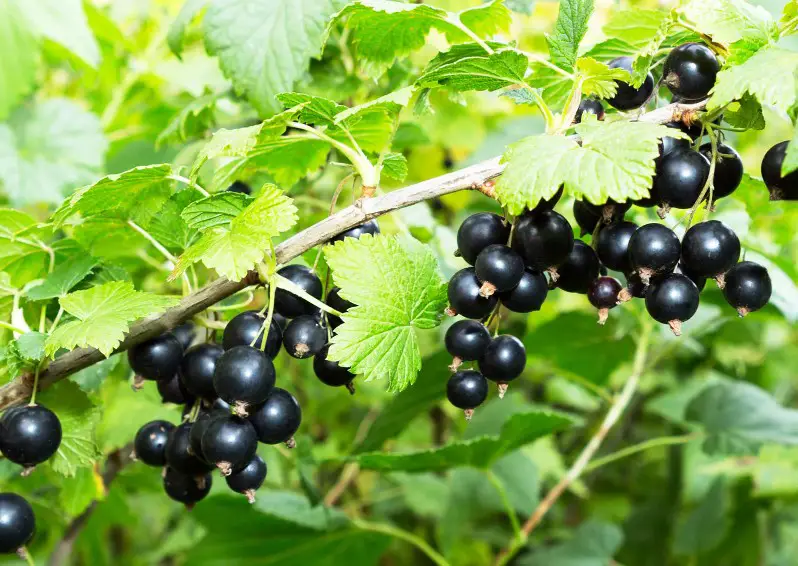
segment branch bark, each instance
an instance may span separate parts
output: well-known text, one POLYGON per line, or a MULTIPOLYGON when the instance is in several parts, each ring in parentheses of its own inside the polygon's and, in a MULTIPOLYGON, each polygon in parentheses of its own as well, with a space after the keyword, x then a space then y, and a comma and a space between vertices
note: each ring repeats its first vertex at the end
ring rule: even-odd
MULTIPOLYGON (((424 181, 378 197, 362 199, 287 239, 276 248, 277 262, 282 264, 329 240, 334 236, 359 224, 387 213, 447 194, 467 189, 478 190, 492 197, 492 181, 502 173, 504 167, 497 157, 458 171, 424 181)), ((248 287, 260 283, 256 271, 252 271, 241 281, 230 281, 223 278, 217 279, 186 297, 176 306, 157 317, 143 319, 133 324, 115 353, 126 351, 135 345, 153 338, 171 329, 216 303, 248 287)), ((56 359, 40 372, 38 389, 43 389, 76 372, 104 359, 104 355, 94 348, 78 348, 56 359)), ((638 120, 653 123, 664 123, 689 117, 690 113, 703 110, 704 102, 690 105, 671 104, 639 116, 638 120)), ((0 409, 23 403, 29 398, 32 388, 32 374, 27 374, 0 388, 0 409)))

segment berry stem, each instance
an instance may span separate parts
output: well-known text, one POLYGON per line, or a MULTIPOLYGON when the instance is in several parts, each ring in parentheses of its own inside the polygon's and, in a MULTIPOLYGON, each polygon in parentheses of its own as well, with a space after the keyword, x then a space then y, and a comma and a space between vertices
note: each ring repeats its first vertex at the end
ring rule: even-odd
POLYGON ((365 531, 381 533, 409 543, 427 556, 432 562, 438 566, 451 566, 448 561, 425 541, 419 537, 398 527, 383 523, 374 523, 358 519, 352 519, 352 522, 355 527, 365 531))
POLYGON ((26 333, 28 331, 21 328, 15 326, 9 323, 2 321, 0 321, 0 328, 3 328, 11 331, 14 333, 21 335, 26 333))
POLYGON ((35 563, 30 553, 26 547, 22 547, 17 550, 17 555, 29 565, 27 566, 35 566, 35 563))
POLYGON ((696 212, 702 202, 708 195, 707 204, 707 217, 713 206, 712 202, 714 187, 714 175, 718 156, 717 141, 717 136, 711 125, 707 124, 707 133, 710 139, 711 147, 711 157, 709 173, 703 188, 696 201, 690 209, 685 229, 689 229, 691 225, 696 212))
POLYGON ((685 435, 660 437, 647 440, 631 446, 622 449, 592 461, 585 468, 583 473, 589 473, 601 467, 651 448, 684 444, 704 437, 704 433, 695 433, 685 435))
POLYGON ((28 406, 35 406, 36 395, 38 390, 39 382, 40 371, 44 361, 40 361, 36 366, 34 373, 34 378, 31 396, 28 406))
MULTIPOLYGON (((178 261, 176 257, 169 252, 161 243, 148 232, 132 220, 127 220, 127 225, 151 243, 162 256, 174 266, 176 265, 178 261)), ((184 294, 192 293, 192 287, 190 282, 186 273, 182 273, 182 279, 184 283, 184 294)))
POLYGON ((506 489, 500 478, 495 473, 492 469, 486 469, 485 473, 488 480, 493 486, 498 493, 509 519, 516 541, 522 544, 526 543, 526 538, 523 532, 516 512, 510 500, 506 489))

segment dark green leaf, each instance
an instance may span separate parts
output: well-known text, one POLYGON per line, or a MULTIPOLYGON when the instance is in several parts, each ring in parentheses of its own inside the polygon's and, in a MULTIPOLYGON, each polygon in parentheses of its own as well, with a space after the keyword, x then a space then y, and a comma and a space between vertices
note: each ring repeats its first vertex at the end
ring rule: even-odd
POLYGON ((89 255, 81 255, 76 258, 58 265, 46 278, 43 283, 30 288, 26 292, 27 297, 32 300, 46 300, 64 296, 94 270, 99 261, 89 255))
POLYGON ((518 561, 519 566, 607 566, 612 563, 612 558, 620 548, 623 541, 623 533, 620 528, 612 524, 593 521, 589 521, 579 526, 574 532, 570 540, 548 549, 533 553, 529 556, 518 561))

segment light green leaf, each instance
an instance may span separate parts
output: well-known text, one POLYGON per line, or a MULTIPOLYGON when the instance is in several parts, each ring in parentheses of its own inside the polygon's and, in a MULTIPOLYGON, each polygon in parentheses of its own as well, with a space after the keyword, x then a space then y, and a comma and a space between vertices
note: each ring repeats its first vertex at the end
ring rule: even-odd
MULTIPOLYGON (((540 90, 545 101, 552 107, 563 107, 572 88, 573 84, 573 80, 569 77, 563 75, 540 63, 533 63, 530 67, 532 71, 526 82, 531 86, 540 90)), ((534 99, 527 89, 507 90, 504 94, 508 96, 519 104, 534 104, 534 99)))
POLYGON ((535 0, 505 0, 505 5, 512 11, 526 15, 530 15, 533 13, 535 2, 535 0))
POLYGON ((172 251, 181 251, 189 246, 197 237, 197 231, 188 225, 181 215, 188 206, 202 198, 202 193, 189 187, 172 195, 161 208, 145 228, 157 241, 172 251))
POLYGON ((409 86, 394 91, 359 105, 347 108, 336 114, 334 122, 338 124, 350 125, 354 124, 358 117, 366 114, 372 111, 376 107, 380 107, 388 114, 392 116, 396 115, 401 109, 407 106, 416 90, 415 86, 409 86))
POLYGON ((677 19, 675 11, 671 11, 663 14, 658 28, 651 36, 648 42, 641 46, 636 54, 632 66, 632 77, 629 83, 636 88, 639 88, 646 80, 654 58, 666 43, 677 19))
POLYGON ((404 181, 408 172, 408 167, 407 160, 403 154, 399 153, 388 153, 383 160, 383 167, 382 172, 385 176, 400 182, 404 181))
POLYGON ((610 98, 614 96, 617 91, 617 80, 625 82, 629 82, 630 78, 628 71, 621 69, 611 69, 607 65, 589 57, 581 57, 576 62, 576 70, 582 81, 582 94, 586 96, 594 95, 600 98, 610 98))
POLYGON ((798 0, 789 0, 785 5, 783 9, 783 13, 780 21, 786 23, 798 16, 798 0))
POLYGON ((89 255, 81 255, 76 258, 58 265, 46 278, 41 284, 28 288, 25 294, 31 301, 46 300, 66 295, 70 290, 92 272, 99 262, 89 255))
POLYGON ((457 92, 473 90, 482 91, 494 91, 515 84, 522 83, 528 66, 528 58, 517 52, 508 50, 494 53, 490 55, 484 54, 477 56, 466 57, 444 64, 439 64, 433 59, 431 65, 417 81, 419 87, 427 88, 439 86, 445 87, 457 92))
POLYGON ((594 0, 562 0, 559 7, 559 11, 553 32, 547 39, 552 62, 566 70, 571 71, 575 65, 579 49, 579 45, 587 32, 588 22, 594 8, 594 0))
MULTIPOLYGON (((19 8, 17 0, 0 0, 0 53, 8 54, 0 60, 0 120, 5 119, 9 113, 30 90, 34 84, 39 56, 39 48, 29 23, 19 8)), ((0 150, 0 161, 2 161, 2 150, 0 150)))
POLYGON ((61 506, 68 516, 73 517, 80 514, 95 500, 100 500, 104 498, 102 478, 98 475, 96 475, 93 469, 86 467, 82 467, 77 469, 74 477, 62 480, 58 498, 61 506))
MULTIPOLYGON (((498 33, 509 31, 512 20, 512 15, 510 10, 505 4, 505 0, 492 0, 481 5, 465 9, 456 14, 462 24, 463 24, 481 38, 486 38, 498 33)), ((451 32, 449 39, 453 39, 451 32)), ((459 41, 467 40, 471 40, 463 38, 459 41)))
POLYGON ((99 47, 89 25, 83 6, 82 0, 37 0, 33 2, 24 0, 18 3, 27 17, 31 26, 36 32, 61 45, 92 67, 98 67, 101 57, 99 47))
POLYGON ((526 556, 518 561, 519 566, 607 566, 612 563, 613 556, 620 550, 624 538, 622 530, 614 524, 595 521, 590 520, 582 524, 573 532, 573 536, 567 541, 526 556))
POLYGON ((358 305, 343 315, 344 324, 337 328, 329 358, 340 362, 368 380, 379 378, 387 378, 389 391, 401 391, 414 382, 422 364, 415 328, 428 329, 437 326, 446 303, 446 286, 431 248, 409 237, 380 236, 348 239, 325 248, 325 257, 332 271, 335 284, 341 288, 341 296, 358 305))
POLYGON ((131 322, 143 317, 159 313, 176 304, 177 300, 171 297, 161 296, 136 291, 131 282, 121 282, 108 283, 70 294, 60 299, 60 304, 66 312, 74 316, 75 320, 61 323, 49 337, 46 344, 47 355, 53 356, 60 348, 72 349, 76 347, 94 347, 101 351, 105 356, 109 356, 122 340, 131 322))
MULTIPOLYGON (((660 34, 660 30, 663 22, 669 19, 669 12, 662 10, 657 10, 637 8, 615 11, 603 27, 604 33, 610 38, 617 39, 634 48, 641 49, 653 42, 660 34)), ((624 52, 619 54, 624 55, 633 54, 624 52)))
POLYGON ((167 41, 170 48, 175 55, 180 57, 183 47, 183 43, 186 29, 191 23, 206 7, 210 0, 185 0, 184 4, 169 29, 167 37, 167 41))
MULTIPOLYGON (((85 368, 69 376, 69 379, 77 384, 84 392, 91 393, 97 391, 105 379, 116 367, 119 363, 121 359, 121 355, 115 355, 85 368)), ((105 403, 105 412, 110 407, 105 403)), ((133 391, 129 387, 127 389, 133 391)))
POLYGON ((44 356, 43 346, 46 335, 33 331, 24 333, 18 338, 7 343, 0 351, 0 361, 7 371, 11 379, 13 379, 26 372, 32 372, 44 356))
POLYGON ((44 358, 45 354, 44 346, 47 336, 39 332, 32 331, 21 335, 16 341, 18 350, 23 359, 30 361, 38 361, 44 358))
POLYGON ((45 238, 47 231, 37 228, 37 222, 26 213, 12 209, 0 208, 0 271, 6 272, 10 279, 11 284, 16 288, 21 288, 27 283, 42 276, 46 273, 50 258, 47 248, 49 247, 45 238))
POLYGON ((177 113, 158 136, 155 143, 157 149, 169 143, 183 143, 189 139, 201 136, 214 124, 216 103, 219 95, 213 94, 206 94, 194 99, 177 113))
POLYGON ((798 127, 797 125, 792 139, 788 145, 785 157, 782 166, 782 176, 785 176, 798 169, 798 141, 798 127))
POLYGON ((762 109, 762 105, 751 95, 745 94, 740 100, 732 103, 728 106, 723 116, 724 121, 733 127, 749 130, 761 130, 765 128, 765 121, 762 109))
POLYGON ((707 552, 715 548, 723 541, 731 522, 731 503, 726 482, 722 475, 713 481, 712 485, 700 503, 677 526, 673 541, 673 552, 682 556, 692 556, 707 552))
POLYGON ((337 115, 347 109, 347 107, 325 98, 306 94, 289 92, 291 93, 279 93, 276 97, 286 110, 298 106, 302 107, 297 119, 305 124, 321 126, 328 126, 333 124, 337 115))
POLYGON ((245 194, 232 192, 221 192, 193 202, 184 208, 181 214, 182 218, 190 228, 200 231, 217 226, 229 227, 232 220, 255 199, 245 194))
POLYGON ((731 44, 744 39, 755 41, 762 45, 777 37, 778 31, 777 25, 766 9, 760 6, 755 6, 743 0, 691 0, 679 10, 686 19, 694 23, 699 31, 708 35, 715 41, 725 44, 731 44))

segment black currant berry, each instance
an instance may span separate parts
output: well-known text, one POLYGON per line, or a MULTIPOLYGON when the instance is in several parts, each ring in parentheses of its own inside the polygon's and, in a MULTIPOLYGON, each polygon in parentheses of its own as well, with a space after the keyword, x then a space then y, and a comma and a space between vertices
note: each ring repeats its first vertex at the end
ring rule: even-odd
POLYGON ((574 244, 573 228, 564 217, 555 211, 544 211, 540 213, 523 215, 517 220, 513 246, 522 256, 527 267, 542 271, 547 270, 551 271, 554 279, 556 279, 556 267, 565 261, 573 248, 574 244))
POLYGON ((448 291, 449 307, 446 314, 454 315, 459 314, 467 318, 478 319, 485 317, 493 310, 498 302, 498 296, 483 297, 480 293, 481 285, 472 266, 458 271, 451 279, 448 285, 448 291))
MULTIPOLYGON (((341 313, 344 313, 357 305, 341 297, 340 292, 340 288, 334 287, 327 292, 326 303, 327 305, 341 313)), ((331 329, 334 329, 341 325, 343 322, 340 318, 334 315, 327 313, 327 321, 331 329)))
POLYGON ((267 466, 264 460, 260 456, 255 455, 246 466, 226 477, 226 481, 229 488, 235 492, 245 494, 250 503, 255 503, 255 493, 262 485, 267 475, 267 466))
POLYGON ((645 300, 648 313, 657 321, 664 324, 668 324, 678 337, 681 333, 681 323, 690 319, 697 310, 699 302, 699 290, 690 278, 684 275, 672 273, 653 281, 647 290, 645 300))
POLYGON ((480 371, 484 377, 499 384, 499 396, 503 397, 509 382, 520 376, 526 366, 526 351, 522 342, 516 337, 512 335, 500 335, 493 339, 488 346, 483 356, 478 363, 480 371))
POLYGON ((596 205, 587 201, 584 201, 586 207, 592 214, 599 217, 603 224, 612 224, 617 222, 623 220, 624 215, 632 206, 631 202, 618 203, 610 198, 605 204, 596 205))
MULTIPOLYGON (((278 274, 286 278, 316 299, 321 299, 323 290, 321 282, 317 275, 308 268, 300 265, 289 265, 278 270, 278 274)), ((288 319, 304 315, 312 315, 318 313, 318 308, 305 300, 283 289, 277 288, 275 298, 275 310, 288 319)))
POLYGON ((628 251, 631 238, 638 227, 635 223, 625 221, 620 223, 603 228, 598 235, 596 245, 596 250, 599 258, 602 264, 613 270, 625 273, 631 271, 628 251))
POLYGON ((640 277, 637 273, 632 273, 630 274, 626 274, 626 287, 619 293, 618 298, 619 302, 623 303, 635 298, 645 298, 648 286, 644 284, 640 277))
POLYGON ((798 171, 794 171, 786 176, 781 176, 782 167, 789 141, 783 141, 773 146, 764 156, 761 167, 761 174, 770 194, 770 200, 798 200, 798 171))
POLYGON ((349 368, 342 366, 337 362, 328 359, 329 349, 329 345, 325 345, 319 353, 314 357, 313 364, 314 373, 320 381, 326 385, 335 387, 340 386, 346 386, 350 393, 354 393, 352 382, 355 377, 349 370, 349 368))
POLYGON ((190 437, 192 427, 192 423, 187 422, 175 427, 171 430, 165 447, 165 457, 167 466, 182 474, 193 476, 200 476, 212 470, 214 467, 202 459, 191 450, 190 437))
MULTIPOLYGON (((742 180, 744 172, 743 164, 738 153, 730 146, 723 144, 718 144, 717 149, 717 157, 713 179, 713 189, 712 198, 716 200, 730 195, 737 189, 742 180)), ((700 146, 699 151, 707 160, 711 160, 712 154, 711 143, 700 146)))
POLYGON ((233 415, 229 415, 212 419, 201 439, 202 452, 207 461, 216 465, 223 475, 228 476, 234 471, 242 469, 255 455, 257 448, 257 434, 252 424, 246 419, 233 415))
POLYGON ((178 326, 171 330, 171 333, 180 341, 184 351, 190 347, 196 337, 196 330, 193 324, 189 322, 178 326))
POLYGON ((310 357, 318 353, 325 344, 327 340, 327 332, 321 325, 315 316, 303 315, 292 320, 288 325, 283 336, 283 343, 287 352, 294 358, 303 359, 310 357))
MULTIPOLYGON (((675 150, 682 149, 689 149, 691 146, 690 140, 682 138, 678 138, 670 136, 665 136, 660 139, 659 150, 659 156, 655 161, 658 165, 661 161, 662 157, 675 150)), ((665 124, 667 127, 679 130, 684 132, 684 126, 682 122, 674 122, 676 121, 665 124)))
POLYGON ((488 297, 497 292, 501 293, 509 291, 518 285, 524 273, 524 261, 518 253, 506 245, 494 244, 484 249, 479 255, 475 263, 475 272, 478 278, 482 283, 480 293, 483 297, 488 297))
POLYGON ((56 453, 60 445, 62 437, 62 425, 54 412, 40 405, 9 408, 0 418, 0 451, 11 462, 22 465, 26 469, 25 474, 38 464, 47 460, 56 453))
POLYGON ((698 275, 690 270, 680 262, 680 263, 677 267, 677 271, 686 276, 694 282, 701 293, 704 289, 708 278, 698 275))
POLYGON ((456 373, 451 376, 447 383, 447 397, 450 403, 456 407, 464 410, 467 421, 473 414, 473 410, 484 402, 487 397, 488 391, 488 384, 486 379, 482 374, 477 371, 471 370, 464 370, 456 373))
POLYGON ((183 356, 183 347, 179 340, 171 333, 166 333, 149 341, 133 346, 128 352, 128 360, 133 371, 141 378, 151 380, 167 380, 172 378, 177 372, 183 356))
POLYGON ((174 429, 174 425, 168 421, 156 420, 145 424, 138 431, 135 437, 134 444, 134 450, 136 458, 149 466, 162 467, 166 464, 166 445, 168 441, 170 432, 174 429))
POLYGON ((458 230, 457 237, 458 252, 465 261, 472 265, 476 262, 477 257, 482 250, 491 245, 498 244, 507 244, 510 233, 510 225, 506 223, 502 217, 492 213, 483 212, 474 214, 465 219, 458 230))
POLYGON ((292 438, 300 426, 302 415, 300 406, 295 397, 285 390, 275 387, 265 402, 253 410, 248 418, 255 430, 259 441, 266 444, 273 444, 286 443, 292 448, 295 444, 292 438))
POLYGON ((557 268, 559 278, 554 286, 567 292, 585 294, 591 281, 599 276, 601 265, 598 257, 592 247, 577 239, 571 252, 565 262, 557 268))
POLYGON ((605 115, 604 109, 602 104, 599 100, 592 98, 586 98, 581 101, 576 113, 574 121, 576 123, 581 123, 584 114, 591 114, 596 116, 597 120, 603 120, 605 115))
POLYGON ((665 274, 673 271, 679 261, 681 253, 681 243, 674 232, 662 224, 652 223, 639 227, 633 234, 629 242, 629 259, 631 268, 640 275, 642 282, 647 285, 652 277, 665 274))
POLYGON ((473 320, 461 320, 454 323, 447 331, 445 337, 445 345, 447 350, 454 358, 450 369, 455 372, 463 361, 476 361, 482 357, 491 341, 490 331, 481 323, 473 320))
POLYGON ((239 193, 247 195, 251 195, 251 189, 249 185, 241 181, 236 180, 227 188, 227 192, 232 192, 239 193))
POLYGON ((255 405, 265 401, 275 384, 275 369, 271 359, 258 349, 247 346, 236 346, 223 354, 217 362, 213 378, 214 388, 220 398, 232 405, 236 413, 246 416, 246 410, 248 406, 255 405))
POLYGON ((195 422, 191 423, 189 438, 189 449, 190 453, 205 462, 207 462, 202 450, 202 438, 213 420, 217 418, 228 416, 230 414, 229 410, 225 412, 211 409, 211 412, 201 411, 195 422))
POLYGON ((163 480, 163 484, 165 492, 170 498, 183 504, 190 508, 196 503, 200 501, 207 496, 210 491, 212 484, 212 476, 208 473, 193 475, 184 474, 168 466, 165 472, 163 480))
POLYGON ((380 233, 380 229, 376 219, 373 219, 364 223, 354 227, 334 237, 330 241, 330 243, 340 242, 346 238, 359 238, 365 234, 375 235, 380 233))
POLYGON ((509 291, 499 294, 500 302, 511 311, 519 313, 527 313, 539 310, 546 298, 548 293, 548 283, 544 274, 538 271, 526 269, 519 282, 514 288, 509 291))
MULTIPOLYGON (((644 82, 638 89, 625 82, 616 81, 617 89, 616 95, 609 99, 608 103, 615 108, 619 110, 626 111, 632 110, 643 106, 651 96, 654 90, 654 80, 650 72, 644 82)), ((623 56, 612 60, 608 66, 613 69, 618 68, 626 70, 631 74, 633 73, 632 65, 634 58, 630 56, 623 56)))
POLYGON ((0 553, 7 554, 18 552, 31 540, 35 531, 35 518, 32 507, 23 497, 14 493, 0 493, 0 553))
POLYGON ((590 283, 587 294, 588 299, 593 306, 598 309, 599 319, 599 324, 603 325, 606 321, 610 310, 616 306, 620 301, 619 297, 624 288, 618 280, 612 277, 601 276, 590 283))
POLYGON ((185 404, 191 404, 195 397, 190 393, 180 379, 177 373, 173 378, 166 380, 161 380, 156 382, 158 391, 161 397, 162 403, 185 404))
POLYGON ((262 330, 265 323, 266 317, 261 315, 256 311, 247 311, 239 314, 229 321, 224 331, 222 345, 225 350, 244 345, 263 349, 267 356, 273 358, 279 353, 282 342, 282 330, 278 322, 273 317, 267 335, 265 348, 262 348, 263 334, 262 330))
POLYGON ((724 296, 729 304, 736 309, 742 318, 749 313, 760 309, 768 303, 772 292, 772 283, 766 268, 754 262, 748 261, 743 261, 732 267, 725 275, 725 285, 723 289, 724 296))
POLYGON ((206 400, 213 400, 218 396, 213 383, 213 376, 219 359, 224 353, 224 348, 215 344, 199 344, 192 347, 186 352, 180 365, 179 375, 182 382, 189 393, 206 400))
POLYGON ((561 185, 558 190, 553 196, 548 199, 540 200, 532 210, 527 210, 525 214, 533 214, 548 210, 553 210, 556 205, 559 201, 564 193, 564 185, 561 185))
POLYGON ((583 236, 589 234, 593 234, 601 219, 600 215, 593 212, 593 209, 584 201, 576 199, 578 200, 574 200, 573 213, 575 219, 580 229, 580 235, 583 236))
POLYGON ((741 246, 739 239, 731 228, 717 220, 710 220, 692 226, 685 234, 682 241, 682 251, 681 264, 693 274, 703 277, 718 277, 719 286, 723 286, 723 274, 736 264, 740 256, 741 246))
POLYGON ((688 209, 696 203, 706 183, 709 174, 710 164, 706 157, 699 153, 690 149, 681 149, 672 151, 663 157, 657 170, 657 174, 654 180, 654 190, 666 208, 688 209))
POLYGON ((663 81, 673 94, 679 97, 680 101, 688 102, 700 100, 707 97, 715 82, 720 65, 714 53, 706 45, 698 43, 686 43, 673 49, 666 59, 663 71, 663 81))

